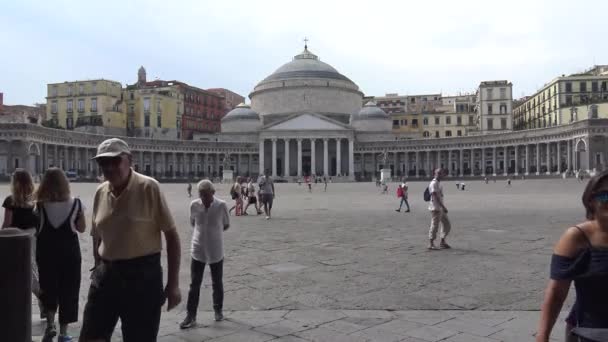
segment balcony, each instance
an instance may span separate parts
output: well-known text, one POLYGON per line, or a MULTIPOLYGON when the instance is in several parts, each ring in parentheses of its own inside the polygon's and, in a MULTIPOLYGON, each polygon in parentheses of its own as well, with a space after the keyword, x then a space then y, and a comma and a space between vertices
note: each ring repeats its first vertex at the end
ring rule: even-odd
POLYGON ((77 119, 75 127, 90 126, 103 126, 103 119, 101 115, 90 115, 92 116, 88 116, 80 117, 77 119))

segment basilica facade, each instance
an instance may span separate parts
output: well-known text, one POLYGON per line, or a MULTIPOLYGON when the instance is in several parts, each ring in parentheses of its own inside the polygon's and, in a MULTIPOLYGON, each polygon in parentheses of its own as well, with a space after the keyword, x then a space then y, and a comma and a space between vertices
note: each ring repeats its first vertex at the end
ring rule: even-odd
MULTIPOLYGON (((195 135, 193 140, 155 140, 147 138, 123 137, 133 150, 133 165, 139 171, 162 180, 191 180, 206 177, 221 177, 223 168, 231 168, 235 175, 256 176, 266 170, 277 179, 291 182, 300 177, 313 174, 332 177, 336 181, 370 180, 378 175, 381 169, 391 169, 392 177, 413 179, 429 176, 434 168, 443 167, 454 177, 497 175, 547 175, 582 170, 593 173, 605 168, 608 152, 608 119, 589 118, 563 125, 536 129, 445 138, 413 139, 393 133, 391 117, 372 102, 363 103, 364 94, 355 83, 319 58, 305 47, 304 51, 257 84, 249 96, 251 104, 241 104, 224 116, 221 125, 221 133, 195 135)), ((0 123, 0 175, 8 175, 19 166, 38 174, 51 165, 73 171, 85 179, 94 179, 99 173, 96 164, 90 160, 98 144, 109 136, 50 128, 22 123, 0 123)))

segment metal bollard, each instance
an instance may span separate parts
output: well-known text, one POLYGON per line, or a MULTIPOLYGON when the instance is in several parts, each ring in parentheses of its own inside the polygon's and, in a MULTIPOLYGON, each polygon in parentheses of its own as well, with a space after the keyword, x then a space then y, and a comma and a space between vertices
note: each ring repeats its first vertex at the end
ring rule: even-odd
POLYGON ((2 336, 1 341, 31 342, 31 325, 32 321, 31 308, 31 279, 32 275, 31 264, 31 234, 16 228, 0 229, 0 331, 2 336))

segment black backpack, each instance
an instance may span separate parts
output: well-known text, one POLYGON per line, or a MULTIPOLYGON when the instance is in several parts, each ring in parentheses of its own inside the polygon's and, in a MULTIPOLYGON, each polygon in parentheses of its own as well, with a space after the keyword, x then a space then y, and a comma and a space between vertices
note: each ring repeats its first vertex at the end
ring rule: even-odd
POLYGON ((427 187, 424 192, 423 197, 423 198, 425 202, 429 202, 431 199, 431 194, 428 187, 427 187))

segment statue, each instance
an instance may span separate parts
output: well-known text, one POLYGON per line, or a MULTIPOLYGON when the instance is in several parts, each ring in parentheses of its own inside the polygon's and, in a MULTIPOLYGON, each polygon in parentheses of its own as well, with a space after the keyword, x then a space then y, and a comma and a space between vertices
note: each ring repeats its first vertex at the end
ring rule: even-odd
POLYGON ((385 149, 383 152, 377 155, 379 157, 381 157, 381 159, 383 167, 386 167, 388 164, 388 151, 385 149))
POLYGON ((232 163, 231 162, 231 157, 230 153, 225 153, 224 156, 222 163, 223 169, 226 170, 230 169, 232 163))

